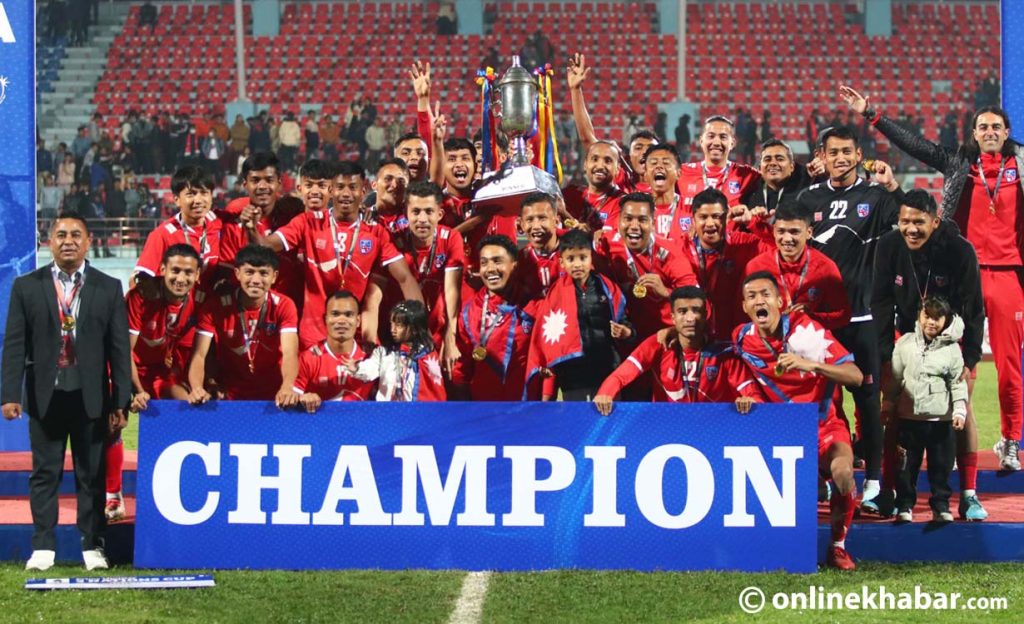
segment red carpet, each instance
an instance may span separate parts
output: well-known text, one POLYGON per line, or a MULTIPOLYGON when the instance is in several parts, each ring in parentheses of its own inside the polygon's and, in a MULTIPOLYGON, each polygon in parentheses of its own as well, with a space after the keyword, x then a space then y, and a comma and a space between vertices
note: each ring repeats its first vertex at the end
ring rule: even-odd
MULTIPOLYGON (((31 511, 27 497, 0 497, 0 525, 32 525, 31 511)), ((60 496, 59 501, 59 510, 58 525, 76 525, 76 503, 75 496, 60 496)), ((120 522, 135 522, 135 497, 125 497, 126 518, 120 522)))
MULTIPOLYGON (((985 523, 1024 523, 1024 494, 1014 494, 998 493, 986 494, 982 493, 980 497, 983 505, 990 515, 985 523)), ((914 522, 929 522, 933 518, 928 503, 929 492, 919 492, 917 502, 913 510, 914 514, 914 522)), ((884 524, 893 522, 892 518, 881 518, 871 515, 862 515, 853 522, 860 524, 884 524)), ((819 503, 818 508, 818 515, 819 523, 827 523, 829 519, 829 509, 827 503, 819 503)), ((959 500, 958 493, 954 493, 950 500, 950 508, 955 518, 959 521, 959 515, 957 511, 959 500)))
MULTIPOLYGON (((26 451, 24 452, 0 452, 0 472, 4 472, 31 471, 31 452, 26 451)), ((133 450, 124 450, 124 471, 135 471, 137 468, 137 451, 133 450)), ((65 470, 72 470, 72 458, 69 450, 65 456, 65 470)))

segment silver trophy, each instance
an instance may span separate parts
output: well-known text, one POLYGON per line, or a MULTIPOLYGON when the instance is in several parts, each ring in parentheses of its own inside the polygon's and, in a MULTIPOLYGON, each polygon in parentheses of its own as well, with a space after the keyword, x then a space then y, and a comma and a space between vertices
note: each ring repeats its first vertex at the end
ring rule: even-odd
POLYGON ((473 204, 475 210, 485 207, 495 209, 498 214, 519 216, 523 197, 541 190, 554 197, 561 193, 556 179, 549 173, 531 165, 527 153, 527 136, 534 130, 537 111, 537 80, 529 71, 522 67, 518 56, 513 56, 513 65, 496 81, 492 106, 499 121, 499 127, 510 139, 511 156, 498 170, 486 175, 482 186, 474 193, 473 204))

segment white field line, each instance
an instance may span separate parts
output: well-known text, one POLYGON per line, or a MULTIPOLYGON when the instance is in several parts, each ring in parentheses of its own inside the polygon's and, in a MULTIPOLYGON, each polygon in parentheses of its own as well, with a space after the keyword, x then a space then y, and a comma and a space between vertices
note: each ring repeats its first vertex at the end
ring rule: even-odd
POLYGON ((464 579, 461 590, 453 611, 449 619, 449 624, 477 624, 481 621, 482 609, 487 591, 491 572, 485 571, 481 572, 469 572, 464 579))

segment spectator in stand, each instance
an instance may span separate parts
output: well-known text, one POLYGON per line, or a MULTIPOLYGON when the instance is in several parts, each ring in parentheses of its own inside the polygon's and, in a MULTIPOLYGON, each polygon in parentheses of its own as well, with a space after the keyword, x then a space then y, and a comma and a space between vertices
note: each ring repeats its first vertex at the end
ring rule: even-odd
POLYGON ((92 192, 100 189, 104 189, 110 181, 110 173, 99 159, 95 159, 90 166, 89 171, 90 182, 89 187, 92 192))
POLYGON ((65 142, 59 142, 52 154, 52 167, 50 171, 56 176, 58 168, 65 160, 65 155, 70 153, 65 142))
POLYGON ((57 185, 68 191, 75 182, 76 178, 76 164, 74 155, 70 153, 66 153, 63 162, 58 166, 57 177, 57 185))
POLYGON ((204 161, 204 167, 212 173, 218 185, 223 177, 223 170, 221 163, 225 150, 225 142, 219 138, 215 129, 211 127, 202 143, 201 149, 204 161))
POLYGON ((657 113, 654 129, 655 134, 660 137, 667 137, 667 114, 662 111, 657 113))
POLYGON ((90 0, 70 0, 70 7, 69 15, 72 26, 72 30, 70 34, 70 43, 74 46, 82 46, 88 42, 88 29, 90 14, 90 0))
POLYGON ((387 140, 387 135, 383 117, 378 117, 371 126, 366 129, 364 141, 367 147, 366 158, 365 160, 367 169, 374 171, 381 159, 386 158, 386 153, 390 145, 387 140))
POLYGON ((679 117, 678 124, 674 131, 677 153, 678 151, 682 163, 688 163, 690 156, 690 148, 692 141, 692 135, 690 129, 690 123, 691 117, 688 113, 679 117))
POLYGON ((771 140, 774 136, 771 129, 771 111, 763 111, 762 120, 760 126, 760 139, 761 143, 771 140))
POLYGON ((946 114, 942 127, 939 133, 939 145, 948 150, 955 151, 958 146, 958 135, 957 116, 955 112, 951 111, 946 114))
POLYGON ((75 158, 76 164, 80 169, 82 160, 92 144, 92 142, 87 135, 88 129, 84 125, 78 127, 78 131, 76 136, 72 143, 71 148, 75 158))
POLYGON ((250 151, 253 153, 260 151, 271 151, 271 140, 269 132, 268 116, 266 111, 261 111, 258 115, 249 119, 248 122, 250 127, 249 144, 250 151))
POLYGON ((154 127, 151 121, 144 114, 138 114, 131 125, 130 144, 135 157, 133 170, 144 173, 151 173, 155 171, 152 160, 152 136, 154 127))
POLYGON ((319 134, 324 160, 331 162, 338 161, 340 136, 341 128, 334 121, 332 115, 324 115, 319 126, 319 134))
POLYGON ((280 124, 275 117, 268 117, 268 121, 267 121, 270 140, 271 151, 279 153, 281 147, 280 132, 280 124))
POLYGON ((105 211, 108 218, 115 219, 120 219, 127 216, 127 208, 124 187, 124 183, 122 178, 118 178, 114 181, 112 189, 106 195, 105 211))
POLYGON ((757 125, 756 121, 752 116, 749 111, 738 109, 735 129, 737 141, 737 162, 749 165, 753 164, 755 148, 757 143, 757 125))
POLYGON ((555 129, 558 144, 559 154, 563 161, 563 165, 566 170, 575 169, 580 159, 578 151, 579 150, 578 139, 575 123, 570 111, 563 110, 559 118, 556 122, 555 129))
POLYGON ((143 196, 137 186, 126 181, 124 182, 124 189, 125 212, 127 217, 132 218, 136 218, 140 216, 140 212, 143 201, 143 196))
POLYGON ((814 150, 818 143, 818 139, 819 135, 824 128, 824 120, 819 109, 815 107, 808 116, 805 126, 805 137, 810 151, 814 150))
POLYGON ((58 214, 65 195, 65 190, 56 184, 52 174, 48 173, 43 173, 42 180, 38 195, 39 213, 40 219, 54 219, 58 214))
POLYGON ((436 20, 437 35, 445 36, 454 35, 458 33, 457 24, 457 16, 455 10, 454 2, 444 2, 440 6, 436 20))
POLYGON ((549 38, 544 34, 542 30, 538 28, 535 32, 533 38, 532 47, 536 55, 534 58, 536 66, 541 66, 547 63, 554 63, 556 51, 549 38))
POLYGON ((319 157, 320 144, 321 140, 318 118, 316 111, 310 110, 307 115, 307 119, 304 128, 304 135, 306 147, 305 153, 307 159, 319 157))
POLYGON ((244 163, 246 159, 248 159, 251 154, 250 148, 246 147, 238 156, 233 171, 235 176, 241 176, 244 163))
POLYGON ((99 141, 102 134, 103 134, 102 115, 98 112, 93 115, 91 120, 87 125, 89 138, 93 141, 99 141))
POLYGON ((352 123, 350 130, 354 142, 358 148, 360 161, 365 161, 369 147, 367 141, 367 132, 371 126, 368 112, 365 108, 359 118, 352 123))
POLYGON ((975 95, 975 107, 980 108, 986 106, 998 106, 1000 103, 1000 84, 993 70, 989 70, 985 79, 979 82, 975 95))
POLYGON ((47 37, 51 42, 56 43, 58 39, 65 37, 67 28, 67 13, 68 9, 67 4, 64 0, 53 0, 48 4, 47 25, 47 37))
POLYGON ((190 124, 184 139, 183 150, 179 156, 179 168, 186 166, 199 164, 202 158, 201 139, 197 133, 196 127, 190 124))
POLYGON ((492 45, 488 50, 488 51, 481 64, 481 69, 485 69, 487 67, 491 67, 497 70, 501 63, 501 59, 500 54, 497 48, 492 45))
POLYGON ((145 4, 140 8, 138 22, 139 27, 145 26, 149 26, 151 36, 154 32, 158 21, 158 12, 155 6, 148 0, 147 0, 145 4))
POLYGON ((229 131, 229 153, 233 156, 241 155, 249 145, 251 131, 249 126, 245 121, 242 115, 238 114, 235 119, 229 131))
POLYGON ((37 174, 51 173, 54 165, 53 156, 45 147, 45 142, 42 138, 37 141, 36 164, 36 168, 37 174))
POLYGON ((284 118, 280 125, 278 135, 280 142, 280 148, 278 152, 281 163, 284 170, 290 171, 294 169, 296 165, 296 159, 302 138, 302 131, 294 115, 286 110, 284 118))

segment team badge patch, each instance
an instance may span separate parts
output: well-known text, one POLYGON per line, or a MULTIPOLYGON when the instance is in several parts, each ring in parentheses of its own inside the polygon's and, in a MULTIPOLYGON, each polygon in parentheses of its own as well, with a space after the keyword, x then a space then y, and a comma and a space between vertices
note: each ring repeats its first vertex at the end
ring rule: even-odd
POLYGON ((608 218, 609 214, 608 212, 600 212, 599 215, 602 222, 606 222, 608 218))
POLYGON ((717 376, 719 371, 718 366, 710 365, 705 368, 705 373, 706 377, 709 381, 713 381, 717 376))
POLYGON ((734 194, 738 194, 740 191, 740 185, 739 181, 733 180, 728 182, 728 189, 729 193, 734 194))
POLYGON ((895 285, 899 286, 903 286, 903 279, 902 275, 897 274, 895 277, 894 281, 895 285))
POLYGON ((366 255, 370 253, 372 249, 373 245, 372 240, 361 239, 359 242, 360 254, 366 255))
POLYGON ((434 263, 434 267, 438 269, 442 268, 445 264, 447 258, 445 254, 442 253, 437 255, 434 263))
POLYGON ((396 229, 403 229, 408 227, 409 223, 406 217, 402 216, 397 219, 395 223, 396 229))
POLYGON ((1006 182, 1013 182, 1017 180, 1017 170, 1012 169, 1006 171, 1004 175, 1006 182))
POLYGON ((696 193, 697 191, 697 185, 695 184, 688 184, 687 188, 687 192, 690 193, 696 193))
POLYGON ((691 229, 692 225, 692 217, 680 217, 678 221, 681 229, 685 232, 687 232, 691 229))
POLYGON ((813 220, 816 222, 819 222, 823 220, 823 213, 821 212, 815 212, 813 216, 813 220))
POLYGON ((948 283, 948 278, 943 275, 935 275, 934 278, 935 284, 940 287, 945 287, 948 283))
POLYGON ((819 289, 815 287, 812 287, 807 290, 808 298, 812 301, 817 301, 820 295, 819 289))
POLYGON ((271 335, 277 332, 278 327, 278 323, 267 323, 264 327, 264 331, 266 335, 271 335))
POLYGON ((870 213, 870 208, 871 210, 870 204, 866 203, 862 203, 857 205, 857 211, 858 217, 863 218, 867 217, 870 213))
POLYGON ((325 249, 327 245, 327 241, 324 239, 318 239, 315 241, 315 245, 316 249, 321 249, 319 250, 325 249))

